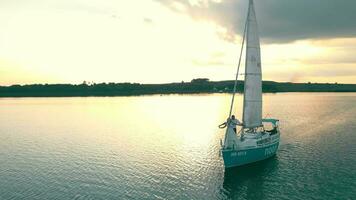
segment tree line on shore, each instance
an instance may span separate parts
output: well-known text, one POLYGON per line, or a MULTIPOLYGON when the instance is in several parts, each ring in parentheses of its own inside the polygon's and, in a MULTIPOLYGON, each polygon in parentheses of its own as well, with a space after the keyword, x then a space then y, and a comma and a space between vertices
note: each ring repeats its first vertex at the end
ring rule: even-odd
MULTIPOLYGON (((42 84, 22 85, 0 86, 0 97, 46 97, 87 96, 126 96, 137 95, 160 94, 183 94, 206 93, 231 93, 234 86, 234 81, 208 81, 210 79, 200 78, 198 79, 194 79, 190 82, 186 82, 159 84, 120 83, 90 83, 84 82, 81 84, 42 84)), ((356 84, 319 83, 297 83, 283 82, 263 81, 262 87, 264 92, 268 93, 285 92, 356 92, 356 84)), ((237 92, 243 92, 244 89, 244 85, 243 81, 237 81, 237 92)))

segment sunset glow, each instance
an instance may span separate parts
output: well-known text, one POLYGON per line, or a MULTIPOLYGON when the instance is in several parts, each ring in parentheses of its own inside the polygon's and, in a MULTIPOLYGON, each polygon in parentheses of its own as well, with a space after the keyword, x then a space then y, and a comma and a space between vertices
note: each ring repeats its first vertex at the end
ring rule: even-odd
MULTIPOLYGON (((235 33, 232 40, 228 27, 203 17, 193 17, 187 14, 186 5, 180 1, 171 1, 173 6, 168 6, 158 1, 126 1, 72 0, 50 1, 30 0, 22 3, 6 2, 0 3, 0 24, 2 28, 0 35, 0 85, 43 83, 80 83, 84 81, 103 82, 128 82, 155 83, 189 81, 194 78, 205 77, 214 80, 229 80, 233 79, 242 37, 235 33)), ((340 37, 336 38, 317 39, 313 38, 284 42, 272 42, 262 40, 262 60, 265 80, 301 82, 327 82, 356 83, 356 61, 354 57, 356 38, 351 37, 345 38, 340 37)), ((187 1, 193 6, 209 6, 209 1, 187 1)), ((221 4, 226 1, 212 1, 216 4, 221 4)), ((256 8, 260 4, 256 0, 256 8)), ((264 33, 260 32, 262 39, 264 33)))

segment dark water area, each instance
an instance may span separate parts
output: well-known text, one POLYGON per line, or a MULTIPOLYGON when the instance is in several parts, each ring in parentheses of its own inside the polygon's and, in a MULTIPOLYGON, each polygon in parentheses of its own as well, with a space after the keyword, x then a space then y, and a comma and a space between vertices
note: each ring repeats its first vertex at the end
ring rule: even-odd
MULTIPOLYGON (((277 155, 265 161, 242 167, 225 170, 219 152, 220 142, 224 132, 216 127, 226 119, 231 96, 223 94, 201 95, 162 95, 131 97, 45 98, 0 98, 0 199, 241 199, 356 199, 356 93, 284 93, 282 94, 264 94, 264 116, 280 119, 281 131, 281 142, 277 155)), ((237 116, 241 116, 242 96, 238 96, 235 108, 237 116)))

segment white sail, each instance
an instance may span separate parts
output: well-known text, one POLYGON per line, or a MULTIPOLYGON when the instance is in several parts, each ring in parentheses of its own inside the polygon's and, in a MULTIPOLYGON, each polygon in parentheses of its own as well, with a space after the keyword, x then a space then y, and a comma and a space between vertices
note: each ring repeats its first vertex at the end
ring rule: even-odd
POLYGON ((244 101, 243 114, 243 123, 245 128, 252 128, 257 127, 262 125, 262 82, 261 65, 260 44, 258 32, 256 16, 253 3, 253 0, 249 0, 249 6, 247 22, 246 43, 247 41, 246 48, 245 77, 244 101))

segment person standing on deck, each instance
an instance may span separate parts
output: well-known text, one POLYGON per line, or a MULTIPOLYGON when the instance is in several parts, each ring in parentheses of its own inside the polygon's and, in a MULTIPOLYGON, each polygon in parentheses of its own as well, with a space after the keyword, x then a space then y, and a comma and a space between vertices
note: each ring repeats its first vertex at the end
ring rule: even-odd
POLYGON ((237 120, 233 114, 231 117, 231 120, 229 122, 229 126, 232 127, 235 132, 236 134, 237 132, 236 126, 238 125, 241 125, 241 123, 238 119, 237 120))
POLYGON ((235 133, 237 133, 236 125, 237 127, 237 125, 241 125, 241 122, 240 121, 236 119, 234 115, 232 115, 230 120, 230 118, 227 119, 227 122, 225 122, 220 125, 219 124, 219 128, 225 128, 228 124, 231 129, 232 127, 235 133))

